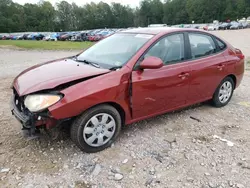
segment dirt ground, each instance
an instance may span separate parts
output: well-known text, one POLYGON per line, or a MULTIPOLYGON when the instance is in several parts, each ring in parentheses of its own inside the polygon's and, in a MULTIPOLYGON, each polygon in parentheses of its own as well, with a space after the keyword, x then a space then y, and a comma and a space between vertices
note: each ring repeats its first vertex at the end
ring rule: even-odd
MULTIPOLYGON (((124 129, 119 138, 111 148, 96 154, 87 154, 80 151, 71 141, 68 137, 60 141, 50 141, 46 135, 36 140, 27 140, 23 138, 19 124, 10 113, 9 102, 11 94, 10 86, 13 79, 19 72, 30 66, 49 60, 71 55, 77 53, 72 51, 28 51, 4 49, 0 49, 0 138, 0 187, 47 188, 68 188, 79 187, 84 188, 88 187, 99 188, 138 188, 145 187, 170 188, 226 188, 230 187, 243 188, 248 188, 250 184, 250 78, 250 69, 246 70, 243 82, 235 92, 229 105, 220 109, 214 108, 207 104, 200 104, 190 108, 149 119, 129 126, 124 129), (220 138, 227 139, 223 142, 220 138)), ((250 30, 241 30, 237 31, 222 31, 213 33, 224 38, 236 47, 242 49, 246 56, 250 59, 250 30)))

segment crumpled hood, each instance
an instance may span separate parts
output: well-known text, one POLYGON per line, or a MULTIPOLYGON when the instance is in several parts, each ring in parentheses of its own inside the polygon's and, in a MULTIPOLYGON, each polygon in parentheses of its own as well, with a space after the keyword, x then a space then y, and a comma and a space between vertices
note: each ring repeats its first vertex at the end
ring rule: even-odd
POLYGON ((62 84, 66 83, 80 79, 86 78, 103 74, 110 72, 110 70, 106 69, 96 68, 92 66, 69 59, 62 60, 51 62, 39 65, 32 67, 24 71, 19 75, 15 79, 13 84, 19 95, 21 96, 36 92, 42 90, 48 89, 52 89, 62 84))

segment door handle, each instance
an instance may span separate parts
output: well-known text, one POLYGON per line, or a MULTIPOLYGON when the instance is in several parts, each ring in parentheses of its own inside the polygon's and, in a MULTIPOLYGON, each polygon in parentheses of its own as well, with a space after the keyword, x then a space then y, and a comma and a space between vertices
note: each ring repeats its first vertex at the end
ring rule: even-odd
POLYGON ((217 66, 217 67, 220 71, 226 66, 221 64, 217 66))
POLYGON ((183 73, 177 76, 180 77, 178 78, 185 79, 187 77, 191 76, 190 75, 189 73, 183 73))

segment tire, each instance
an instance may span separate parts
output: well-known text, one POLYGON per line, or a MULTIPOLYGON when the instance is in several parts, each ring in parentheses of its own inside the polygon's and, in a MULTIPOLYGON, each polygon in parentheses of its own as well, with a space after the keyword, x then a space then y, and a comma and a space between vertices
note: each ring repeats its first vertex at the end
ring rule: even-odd
POLYGON ((93 153, 101 151, 111 146, 111 145, 115 140, 119 134, 121 130, 122 124, 121 117, 118 111, 113 107, 109 105, 99 105, 88 110, 81 115, 72 123, 70 133, 71 138, 76 145, 83 151, 89 153, 93 153), (106 123, 100 122, 105 120, 102 119, 104 116, 109 118, 106 119, 106 123), (107 128, 109 124, 114 125, 113 127, 107 128), (102 145, 98 144, 100 138, 100 143, 102 140, 102 145), (105 136, 111 134, 110 138, 105 136), (94 120, 99 120, 97 121, 92 121, 91 118, 94 120), (92 138, 94 139, 89 139, 92 138))
POLYGON ((217 107, 218 108, 226 106, 230 101, 233 95, 233 93, 235 88, 235 84, 232 78, 230 77, 226 77, 220 84, 216 90, 213 96, 212 101, 213 106, 217 107), (229 86, 230 84, 231 86, 231 91, 230 91, 229 86), (224 87, 226 83, 227 87, 224 87), (225 92, 224 94, 220 92, 225 92), (230 92, 230 94, 229 95, 229 90, 230 92), (226 88, 228 89, 225 89, 226 88), (226 93, 228 94, 225 94, 226 93))

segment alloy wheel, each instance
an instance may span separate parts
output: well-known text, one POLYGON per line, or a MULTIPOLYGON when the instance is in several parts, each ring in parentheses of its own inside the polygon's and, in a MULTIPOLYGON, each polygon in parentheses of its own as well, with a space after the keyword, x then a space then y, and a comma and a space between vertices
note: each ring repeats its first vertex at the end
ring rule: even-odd
POLYGON ((233 88, 232 83, 228 81, 227 81, 223 83, 220 88, 219 93, 219 101, 224 104, 224 103, 228 102, 228 101, 230 98, 232 94, 233 88))

